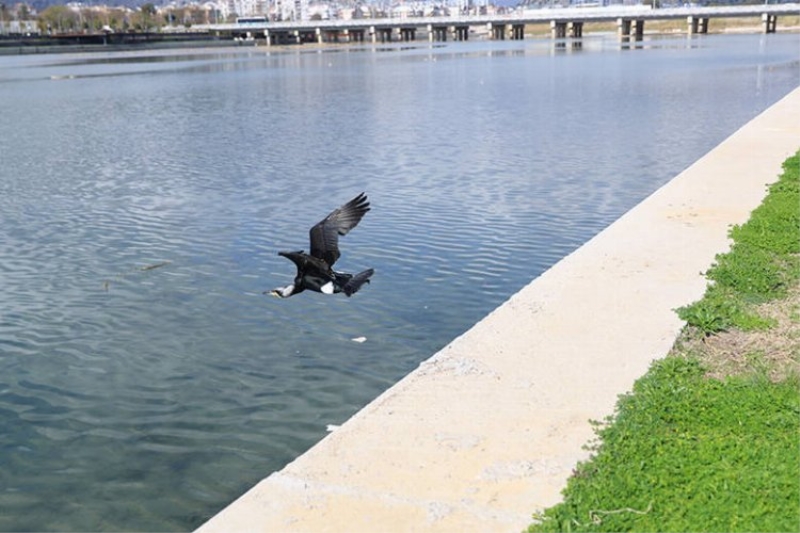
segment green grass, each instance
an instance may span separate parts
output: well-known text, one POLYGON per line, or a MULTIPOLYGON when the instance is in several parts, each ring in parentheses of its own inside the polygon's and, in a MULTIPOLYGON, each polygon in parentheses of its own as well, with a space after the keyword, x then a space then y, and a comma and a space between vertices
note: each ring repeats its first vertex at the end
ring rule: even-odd
POLYGON ((565 490, 565 501, 543 513, 544 522, 530 527, 528 531, 800 531, 800 451, 797 444, 800 431, 800 399, 797 379, 775 385, 764 379, 731 379, 724 382, 705 378, 703 368, 696 360, 670 357, 655 364, 644 378, 637 382, 632 393, 621 398, 613 422, 597 429, 601 443, 592 460, 580 464, 565 490))
POLYGON ((771 327, 771 322, 755 315, 751 310, 754 304, 785 296, 787 288, 800 279, 800 152, 784 162, 784 172, 780 179, 770 187, 769 192, 763 203, 755 209, 747 223, 732 228, 730 235, 734 242, 729 252, 717 255, 715 263, 705 275, 712 281, 704 298, 688 306, 678 309, 679 316, 691 326, 696 327, 707 334, 723 331, 735 327, 745 331, 771 327))
MULTIPOLYGON (((631 392, 620 397, 614 415, 596 427, 597 439, 591 448, 593 457, 577 466, 563 493, 563 502, 535 516, 528 532, 580 531, 800 531, 800 380, 795 373, 776 383, 769 381, 769 360, 757 352, 747 356, 759 360, 748 373, 719 380, 707 378, 702 358, 696 354, 676 352, 652 365, 648 373, 637 381, 631 392)), ((800 152, 784 163, 784 173, 746 224, 731 229, 733 243, 730 253, 719 255, 707 275, 712 282, 702 300, 677 312, 704 338, 727 329, 760 330, 771 328, 774 321, 758 315, 756 304, 785 297, 789 289, 800 282, 800 152)), ((797 337, 784 339, 797 350, 797 337)))

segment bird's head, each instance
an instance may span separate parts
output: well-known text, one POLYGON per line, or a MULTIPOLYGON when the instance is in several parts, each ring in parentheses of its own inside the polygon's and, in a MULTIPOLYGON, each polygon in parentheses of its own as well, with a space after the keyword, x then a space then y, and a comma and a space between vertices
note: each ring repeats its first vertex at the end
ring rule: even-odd
POLYGON ((269 294, 275 297, 282 298, 288 298, 294 293, 295 289, 294 283, 285 287, 279 287, 269 291, 269 294))

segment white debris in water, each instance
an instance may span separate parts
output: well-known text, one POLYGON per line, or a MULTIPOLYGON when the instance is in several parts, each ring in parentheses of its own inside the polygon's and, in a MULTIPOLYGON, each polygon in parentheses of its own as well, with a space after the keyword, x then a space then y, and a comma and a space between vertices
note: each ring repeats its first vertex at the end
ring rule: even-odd
POLYGON ((356 337, 351 339, 353 342, 362 343, 366 341, 367 339, 366 337, 362 336, 360 337, 356 337))
POLYGON ((340 426, 339 425, 329 424, 326 427, 326 431, 328 432, 332 432, 338 429, 339 429, 340 426))

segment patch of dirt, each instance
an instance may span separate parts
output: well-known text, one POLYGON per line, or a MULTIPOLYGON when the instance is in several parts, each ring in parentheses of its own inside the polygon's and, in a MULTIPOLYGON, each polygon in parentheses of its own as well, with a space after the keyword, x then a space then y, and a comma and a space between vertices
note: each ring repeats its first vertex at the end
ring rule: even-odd
POLYGON ((691 331, 684 332, 673 351, 676 355, 691 354, 700 357, 708 369, 707 378, 722 379, 728 376, 755 374, 764 374, 773 382, 781 381, 793 375, 800 376, 800 286, 795 286, 784 299, 769 302, 756 307, 756 311, 759 315, 773 319, 778 323, 773 327, 766 330, 744 332, 737 330, 722 332, 706 337, 691 331))

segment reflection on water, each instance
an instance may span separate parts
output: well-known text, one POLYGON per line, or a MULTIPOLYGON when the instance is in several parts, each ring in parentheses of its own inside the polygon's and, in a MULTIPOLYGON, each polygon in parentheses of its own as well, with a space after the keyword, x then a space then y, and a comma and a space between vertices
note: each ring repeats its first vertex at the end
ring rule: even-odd
POLYGON ((632 51, 607 38, 584 39, 581 48, 545 41, 438 44, 434 47, 359 47, 332 51, 240 49, 50 56, 0 57, 0 295, 0 509, 0 530, 184 530, 195 527, 269 472, 284 465, 324 435, 326 425, 341 422, 548 267, 570 252, 797 84, 797 35, 661 39, 632 51), (364 189, 374 208, 342 243, 341 269, 375 266, 373 283, 351 299, 304 294, 282 302, 261 293, 291 280, 294 267, 275 252, 306 246, 308 228, 332 209, 364 189))

